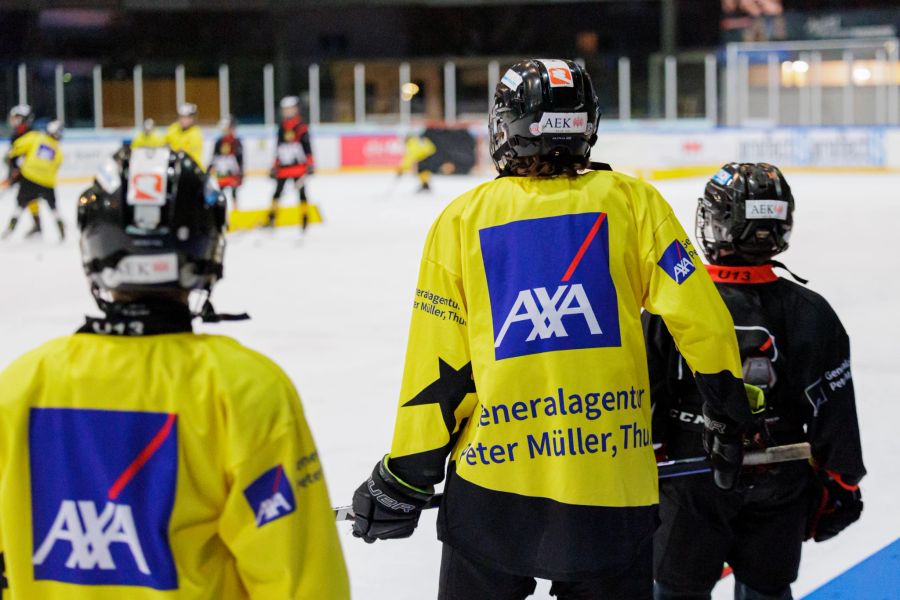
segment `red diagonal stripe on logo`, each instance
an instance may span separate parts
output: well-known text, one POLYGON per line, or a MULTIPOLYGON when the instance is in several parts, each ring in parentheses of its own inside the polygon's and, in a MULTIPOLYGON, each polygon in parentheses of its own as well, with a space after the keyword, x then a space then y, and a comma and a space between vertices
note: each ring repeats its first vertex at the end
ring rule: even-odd
POLYGON ((581 245, 577 253, 570 264, 562 279, 563 282, 567 282, 571 278, 587 250, 594 239, 602 224, 606 216, 606 213, 600 213, 597 219, 581 245))
POLYGON ((166 440, 171 431, 176 419, 176 415, 172 413, 168 415, 165 423, 148 444, 137 456, 133 461, 121 474, 110 488, 108 492, 108 498, 115 501, 125 487, 152 457, 166 440))
POLYGON ((278 492, 280 485, 283 473, 283 469, 282 465, 277 466, 276 476, 274 482, 273 489, 272 491, 273 495, 278 492))

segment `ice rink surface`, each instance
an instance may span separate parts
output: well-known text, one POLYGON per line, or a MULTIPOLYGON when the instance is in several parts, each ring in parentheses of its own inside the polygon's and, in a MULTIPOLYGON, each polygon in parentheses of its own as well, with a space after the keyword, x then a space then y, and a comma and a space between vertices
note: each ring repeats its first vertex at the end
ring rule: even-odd
MULTIPOLYGON (((230 335, 275 359, 297 384, 319 447, 334 504, 348 504, 355 488, 389 447, 420 252, 430 223, 451 199, 484 179, 476 177, 437 177, 430 195, 415 195, 416 181, 387 174, 315 176, 309 183, 310 200, 319 204, 326 222, 312 228, 304 239, 294 228, 231 234, 226 259, 226 276, 213 297, 220 311, 249 311, 252 321, 198 326, 200 331, 230 335)), ((900 536, 900 524, 895 503, 900 496, 900 398, 900 320, 900 260, 896 242, 900 225, 900 175, 847 175, 793 174, 786 172, 798 203, 792 248, 780 258, 830 301, 851 336, 853 368, 868 476, 862 484, 865 506, 862 520, 829 543, 807 544, 795 595, 800 598, 900 536)), ((13 238, 0 244, 0 367, 50 338, 73 332, 86 313, 97 313, 80 268, 74 220, 76 197, 85 184, 60 187, 61 208, 69 227, 69 239, 59 244, 50 220, 44 221, 47 240, 22 239, 26 222, 13 238)), ((367 545, 351 537, 349 524, 339 524, 356 599, 390 597, 396 600, 420 600, 436 597, 440 547, 435 534, 435 512, 429 511, 412 539, 367 545)), ((693 210, 705 181, 692 179, 657 182, 688 231, 693 233, 693 210)), ((241 191, 245 206, 265 207, 273 185, 268 179, 250 179, 241 191)), ((0 197, 0 224, 5 225, 14 200, 9 194, 0 197)), ((731 598, 729 579, 716 589, 715 599, 731 598)), ((542 581, 535 598, 548 598, 549 584, 542 581)))

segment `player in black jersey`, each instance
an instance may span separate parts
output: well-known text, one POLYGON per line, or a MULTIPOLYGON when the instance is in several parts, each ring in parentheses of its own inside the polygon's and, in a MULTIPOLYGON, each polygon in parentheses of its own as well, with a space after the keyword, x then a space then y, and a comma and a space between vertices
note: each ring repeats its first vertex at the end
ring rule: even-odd
MULTIPOLYGON (((765 389, 766 406, 757 416, 757 427, 744 436, 745 447, 771 446, 806 441, 812 445, 813 463, 793 462, 744 472, 737 492, 723 492, 707 477, 688 477, 661 481, 660 498, 661 525, 654 538, 655 599, 660 600, 708 600, 726 561, 734 569, 736 600, 790 600, 790 585, 797 577, 803 539, 827 540, 858 519, 863 506, 858 484, 867 471, 863 465, 850 364, 849 338, 835 312, 821 295, 775 274, 773 257, 786 250, 793 225, 794 198, 782 173, 771 164, 725 164, 708 183, 697 209, 696 236, 710 264, 706 266, 733 317, 742 358, 744 380, 765 389)), ((700 395, 691 374, 660 316, 643 314, 654 409, 653 437, 670 459, 701 455, 703 423, 700 395)))

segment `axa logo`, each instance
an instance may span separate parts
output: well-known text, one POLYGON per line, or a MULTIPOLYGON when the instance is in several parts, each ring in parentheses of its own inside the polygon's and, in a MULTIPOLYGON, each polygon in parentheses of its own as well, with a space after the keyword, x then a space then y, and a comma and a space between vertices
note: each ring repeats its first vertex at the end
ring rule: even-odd
POLYGON ((683 256, 674 266, 674 271, 676 275, 676 281, 683 281, 693 270, 693 262, 688 258, 683 256))
POLYGON ((243 491, 247 501, 254 513, 256 526, 260 527, 290 514, 296 510, 295 498, 289 478, 285 474, 283 466, 279 464, 263 473, 243 491))
POLYGON ((51 161, 55 159, 56 152, 53 148, 45 144, 40 144, 36 153, 37 157, 43 160, 51 161))
POLYGON ((616 346, 621 345, 616 292, 609 269, 609 221, 606 213, 585 213, 519 221, 481 230, 480 237, 489 291, 494 329, 495 354, 496 360, 548 351, 616 346))
POLYGON ((169 522, 174 505, 178 463, 176 414, 79 409, 33 408, 29 420, 29 440, 32 498, 32 560, 35 580, 50 580, 82 585, 121 585, 170 590, 179 588, 168 536, 169 522))
POLYGON ((674 240, 666 249, 657 263, 676 283, 680 285, 696 271, 696 267, 692 259, 692 253, 685 249, 679 240, 674 240))
POLYGON ((282 493, 276 492, 273 496, 262 501, 256 516, 256 522, 258 526, 276 519, 279 517, 292 511, 293 507, 287 501, 282 493))
POLYGON ((495 347, 500 347, 511 324, 524 321, 531 322, 532 328, 526 339, 526 343, 537 338, 546 339, 556 336, 567 338, 568 334, 563 321, 564 317, 581 316, 591 335, 599 335, 603 333, 583 286, 579 283, 570 286, 564 285, 558 286, 552 296, 545 287, 528 290, 521 290, 513 307, 510 311, 496 340, 495 347))
POLYGON ((112 544, 120 544, 130 556, 134 566, 141 573, 147 575, 151 574, 137 531, 132 510, 129 505, 107 502, 99 513, 96 504, 90 500, 63 500, 50 530, 33 557, 33 565, 42 566, 58 543, 66 544, 70 551, 64 566, 71 569, 89 570, 94 569, 113 570, 117 568, 111 550, 112 544))

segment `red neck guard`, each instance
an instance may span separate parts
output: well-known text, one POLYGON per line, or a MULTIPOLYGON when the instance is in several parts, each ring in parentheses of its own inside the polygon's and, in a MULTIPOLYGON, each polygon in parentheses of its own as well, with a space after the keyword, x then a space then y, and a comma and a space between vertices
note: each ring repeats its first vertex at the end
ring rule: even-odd
POLYGON ((715 265, 711 264, 705 266, 714 282, 725 283, 750 284, 770 283, 775 281, 779 278, 774 272, 771 264, 767 264, 755 266, 743 266, 715 265))

